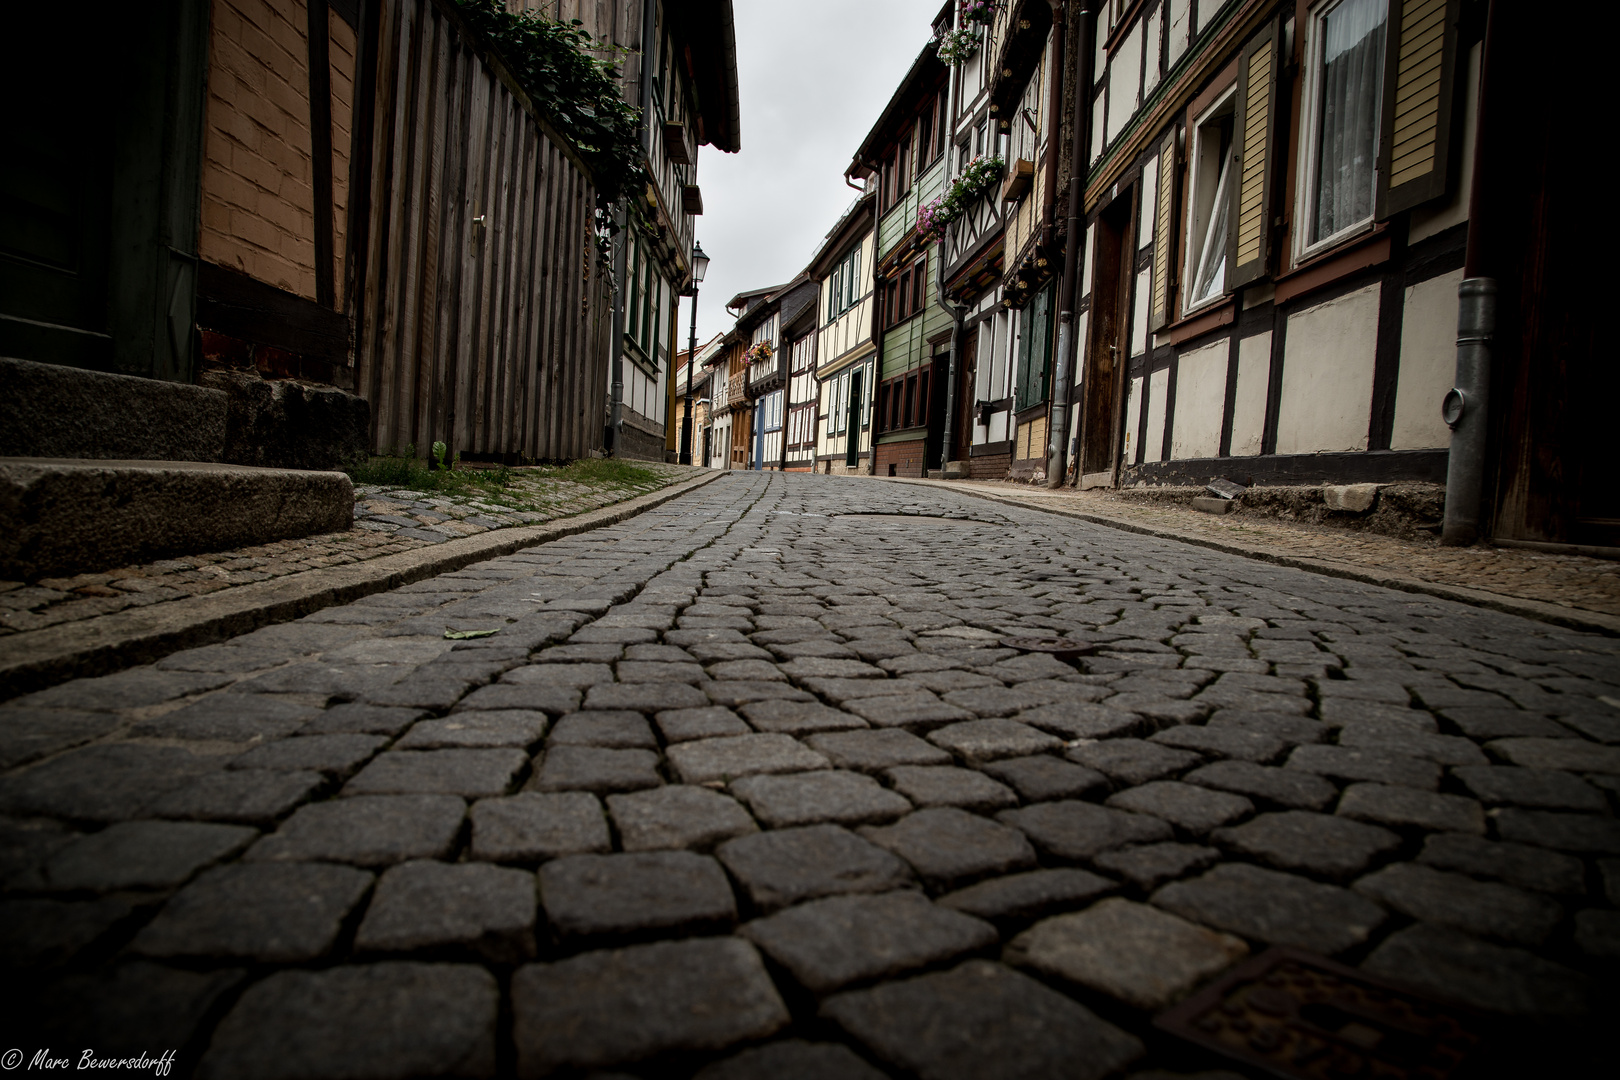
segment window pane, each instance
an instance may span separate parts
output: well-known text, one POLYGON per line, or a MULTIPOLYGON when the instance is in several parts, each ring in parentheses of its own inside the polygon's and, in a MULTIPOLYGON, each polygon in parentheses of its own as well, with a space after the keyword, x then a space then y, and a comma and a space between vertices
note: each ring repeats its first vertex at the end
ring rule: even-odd
POLYGON ((1385 43, 1387 0, 1345 0, 1322 16, 1319 26, 1321 43, 1315 214, 1312 241, 1319 241, 1372 216, 1385 43))
POLYGON ((1228 191, 1232 160, 1232 154, 1229 148, 1221 163, 1219 177, 1215 190, 1208 228, 1202 241, 1201 252, 1194 280, 1191 304, 1196 305, 1221 294, 1224 289, 1230 202, 1228 191))

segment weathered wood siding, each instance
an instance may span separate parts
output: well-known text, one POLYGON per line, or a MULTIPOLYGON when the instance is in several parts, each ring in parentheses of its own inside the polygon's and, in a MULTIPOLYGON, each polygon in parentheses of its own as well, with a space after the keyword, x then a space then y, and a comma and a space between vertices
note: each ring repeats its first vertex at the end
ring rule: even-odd
POLYGON ((420 453, 440 439, 458 453, 510 461, 568 459, 582 456, 602 445, 611 307, 591 225, 594 196, 591 178, 575 154, 540 121, 530 102, 470 44, 443 0, 404 0, 386 5, 380 36, 375 157, 366 278, 358 312, 357 389, 372 402, 375 448, 415 445, 420 453))

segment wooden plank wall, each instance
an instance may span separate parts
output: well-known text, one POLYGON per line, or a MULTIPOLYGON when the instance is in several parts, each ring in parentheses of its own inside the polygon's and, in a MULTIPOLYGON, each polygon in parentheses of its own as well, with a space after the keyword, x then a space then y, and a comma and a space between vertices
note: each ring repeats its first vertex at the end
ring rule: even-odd
POLYGON ((574 459, 601 448, 604 426, 610 311, 605 271, 593 240, 593 183, 574 155, 538 122, 529 105, 467 42, 440 0, 386 2, 380 34, 369 266, 360 299, 357 389, 372 402, 374 448, 382 450, 414 444, 421 456, 439 439, 464 456, 511 462, 574 459))

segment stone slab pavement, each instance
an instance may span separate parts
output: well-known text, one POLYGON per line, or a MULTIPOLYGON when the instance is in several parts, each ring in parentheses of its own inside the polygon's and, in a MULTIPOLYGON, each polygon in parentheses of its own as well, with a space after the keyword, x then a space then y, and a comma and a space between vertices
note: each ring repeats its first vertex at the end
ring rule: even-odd
POLYGON ((1520 1075, 1586 1075, 1593 1040, 1611 1030, 1620 944, 1620 643, 1612 638, 977 499, 869 480, 734 473, 627 521, 489 560, 108 676, 65 682, 0 706, 0 954, 10 1007, 1 1049, 108 1058, 176 1051, 176 1076, 241 1077, 545 1076, 1071 1078, 1254 1075, 1155 1027, 1153 1016, 1270 945, 1299 947, 1485 1013, 1520 1075), (1072 663, 1004 647, 1004 636, 1056 633, 1090 641, 1097 651, 1072 663), (445 640, 447 624, 497 630, 482 639, 445 640))

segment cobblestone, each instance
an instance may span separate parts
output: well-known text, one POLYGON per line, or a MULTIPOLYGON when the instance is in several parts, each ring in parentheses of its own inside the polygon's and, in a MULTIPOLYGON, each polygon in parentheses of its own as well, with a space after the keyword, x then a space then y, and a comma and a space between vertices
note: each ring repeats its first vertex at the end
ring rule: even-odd
POLYGON ((878 895, 840 896, 811 901, 745 925, 740 932, 791 973, 798 983, 815 994, 827 994, 851 983, 892 976, 991 946, 998 938, 992 925, 951 909, 932 904, 916 892, 902 891, 878 895))
POLYGON ((39 995, 74 1039, 105 1046, 152 1011, 130 995, 175 1003, 169 1028, 203 1076, 268 1073, 734 1075, 755 1068, 1100 1076, 1155 1048, 1140 1068, 1214 1069, 1219 1060, 1168 1053, 1151 1017, 1247 951, 1290 943, 1498 1013, 1572 1015, 1610 972, 1620 887, 1619 734, 1620 647, 1611 639, 956 495, 858 479, 734 474, 639 516, 104 678, 82 679, 0 706, 0 949, 9 968, 45 975, 39 995), (1055 632, 1096 643, 1098 652, 1071 663, 1007 648, 1001 638, 1055 632), (224 845, 161 844, 160 858, 133 858, 122 836, 182 837, 178 826, 224 845), (448 642, 446 624, 498 629, 490 638, 448 642), (769 965, 749 940, 771 929, 769 965), (989 958, 1032 964, 1040 982, 989 958))
POLYGON ((1064 980, 1083 985, 1142 1009, 1159 1010, 1185 995, 1192 987, 1245 956, 1249 949, 1240 939, 1209 930, 1147 905, 1117 898, 1103 901, 1081 912, 1045 919, 1007 944, 1007 961, 1064 980))
POLYGON ((312 863, 238 864, 210 870, 172 897, 152 922, 142 929, 131 945, 132 952, 150 957, 233 957, 272 963, 295 963, 316 960, 330 953, 344 920, 371 887, 374 875, 354 868, 312 863))

